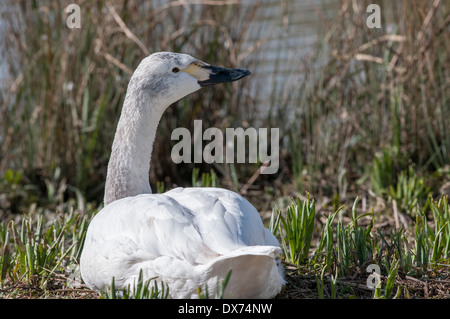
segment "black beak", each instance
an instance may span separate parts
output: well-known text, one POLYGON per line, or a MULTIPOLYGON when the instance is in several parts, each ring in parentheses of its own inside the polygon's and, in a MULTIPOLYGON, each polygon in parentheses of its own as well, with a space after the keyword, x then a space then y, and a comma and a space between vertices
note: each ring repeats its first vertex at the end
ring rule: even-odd
POLYGON ((251 72, 245 69, 233 69, 218 67, 210 65, 200 66, 209 72, 209 78, 205 80, 197 82, 203 87, 213 85, 220 83, 231 82, 238 80, 247 76, 251 74, 251 72))

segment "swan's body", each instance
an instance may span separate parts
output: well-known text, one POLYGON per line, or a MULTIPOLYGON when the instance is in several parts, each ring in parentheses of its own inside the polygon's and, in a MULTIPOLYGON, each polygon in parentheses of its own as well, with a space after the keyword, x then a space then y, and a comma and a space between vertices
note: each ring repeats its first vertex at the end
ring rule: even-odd
POLYGON ((248 71, 217 68, 206 64, 187 55, 171 53, 156 53, 143 60, 132 76, 128 89, 113 145, 105 191, 105 206, 93 219, 88 230, 80 262, 82 277, 90 289, 99 290, 109 286, 113 277, 117 288, 133 286, 142 270, 145 279, 156 277, 169 286, 169 295, 174 298, 198 298, 198 287, 210 289, 209 294, 213 296, 218 279, 223 279, 230 269, 232 273, 225 292, 226 296, 234 298, 270 298, 278 293, 284 283, 282 269, 277 258, 280 252, 279 244, 271 232, 264 227, 256 209, 240 195, 221 188, 177 188, 163 194, 152 194, 148 180, 149 163, 157 126, 164 110, 171 104, 204 85, 233 81, 248 75, 248 71))

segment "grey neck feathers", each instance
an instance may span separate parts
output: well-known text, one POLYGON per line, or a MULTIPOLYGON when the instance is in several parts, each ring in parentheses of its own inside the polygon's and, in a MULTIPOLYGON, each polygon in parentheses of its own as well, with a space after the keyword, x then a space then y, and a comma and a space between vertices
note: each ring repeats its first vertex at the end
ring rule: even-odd
POLYGON ((105 206, 114 201, 125 197, 134 196, 152 192, 149 181, 150 160, 158 124, 165 108, 158 105, 161 100, 155 97, 151 98, 144 92, 138 88, 134 88, 130 85, 125 99, 123 109, 118 124, 115 135, 108 167, 105 190, 104 202, 105 206), (153 105, 149 105, 150 99, 153 105))

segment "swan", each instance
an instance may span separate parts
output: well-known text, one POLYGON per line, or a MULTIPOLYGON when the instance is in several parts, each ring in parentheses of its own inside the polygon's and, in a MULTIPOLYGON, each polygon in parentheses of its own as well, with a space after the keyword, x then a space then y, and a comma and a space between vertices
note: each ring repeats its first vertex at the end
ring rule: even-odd
POLYGON ((285 282, 279 255, 281 251, 277 239, 263 224, 257 211, 248 201, 238 194, 222 188, 176 188, 163 194, 152 194, 149 182, 150 157, 159 121, 166 108, 183 97, 204 87, 219 83, 236 81, 250 74, 248 70, 223 68, 211 65, 186 54, 167 52, 159 52, 150 55, 142 60, 131 77, 113 142, 105 186, 104 207, 94 216, 88 228, 80 260, 80 269, 83 280, 90 289, 98 291, 107 288, 114 278, 116 288, 133 287, 142 270, 144 281, 155 277, 169 287, 169 298, 198 298, 198 289, 208 287, 209 296, 214 296, 217 283, 232 271, 225 292, 225 297, 238 298, 271 298, 278 294, 285 282))

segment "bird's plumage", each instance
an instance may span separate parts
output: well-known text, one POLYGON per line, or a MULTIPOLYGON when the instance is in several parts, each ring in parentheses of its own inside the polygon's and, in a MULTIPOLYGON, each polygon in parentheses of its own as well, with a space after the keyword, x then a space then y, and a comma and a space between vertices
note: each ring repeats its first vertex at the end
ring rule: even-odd
POLYGON ((85 240, 90 249, 90 254, 83 257, 87 260, 83 272, 83 277, 92 278, 90 282, 92 289, 102 289, 114 275, 116 286, 120 287, 133 286, 133 281, 139 276, 139 269, 143 270, 145 278, 160 277, 169 287, 169 292, 173 298, 197 298, 197 288, 208 286, 214 291, 218 279, 223 279, 229 270, 233 270, 226 292, 236 298, 244 297, 266 298, 273 297, 273 293, 279 291, 283 282, 281 269, 278 267, 276 258, 280 252, 276 239, 263 225, 259 215, 253 206, 241 196, 228 190, 215 188, 177 188, 163 194, 145 194, 118 200, 105 207, 93 220, 88 234, 85 240), (104 265, 105 269, 98 271, 97 265, 104 265), (258 280, 264 282, 258 285, 258 280))
POLYGON ((148 181, 149 162, 158 123, 163 111, 173 102, 189 93, 199 89, 202 83, 209 85, 218 81, 232 81, 248 74, 238 69, 227 75, 227 69, 214 68, 187 55, 171 53, 158 53, 148 57, 139 65, 130 82, 116 134, 108 170, 108 177, 105 192, 105 207, 93 218, 88 229, 80 262, 82 276, 85 282, 91 289, 100 290, 110 285, 113 277, 117 288, 133 287, 141 270, 145 279, 156 278, 169 286, 169 295, 174 298, 196 298, 198 289, 208 287, 210 295, 214 295, 217 282, 232 271, 230 280, 225 291, 225 296, 235 298, 271 298, 278 293, 284 283, 282 267, 279 262, 280 247, 274 235, 264 226, 256 209, 239 194, 221 188, 177 188, 162 194, 152 194, 148 181), (191 70, 194 68, 204 68, 209 72, 222 72, 217 78, 205 79, 205 70, 191 70), (171 73, 179 73, 176 69, 186 73, 179 76, 171 73))

